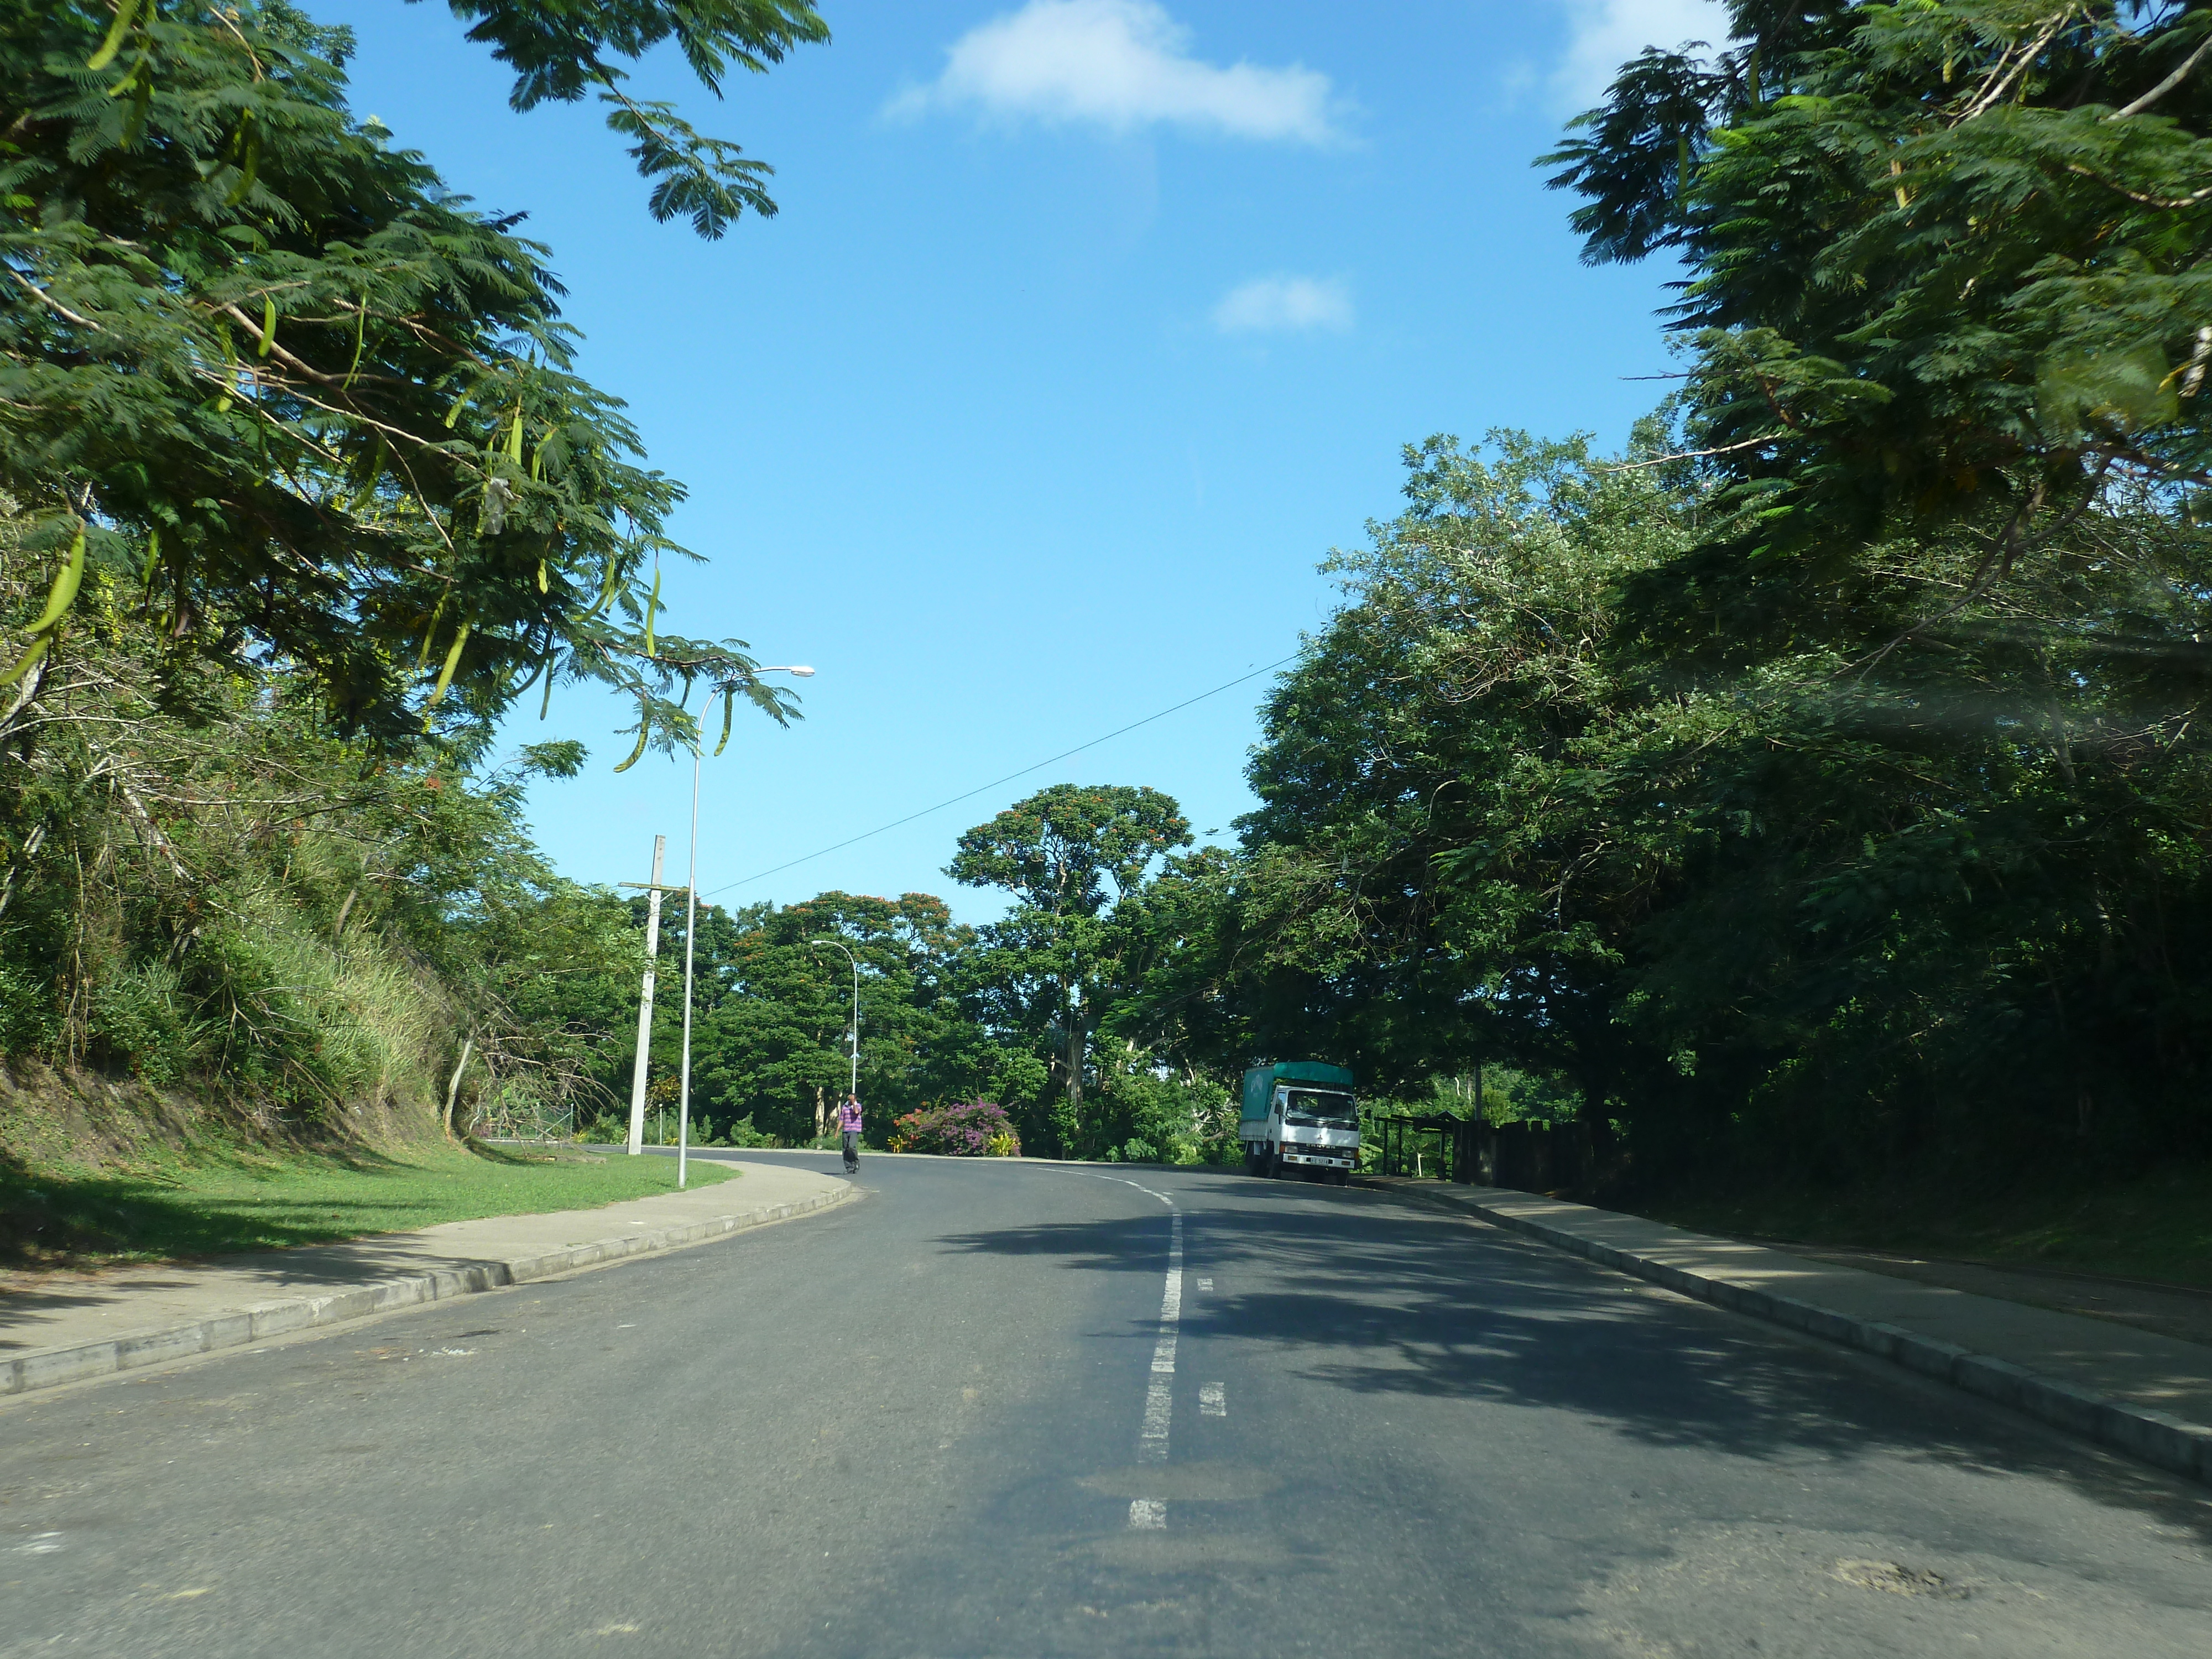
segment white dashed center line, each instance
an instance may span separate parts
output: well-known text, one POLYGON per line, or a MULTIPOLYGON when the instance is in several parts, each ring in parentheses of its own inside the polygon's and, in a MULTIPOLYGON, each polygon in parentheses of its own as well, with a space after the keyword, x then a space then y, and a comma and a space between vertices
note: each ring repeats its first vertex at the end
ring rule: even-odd
POLYGON ((1203 1383, 1199 1393, 1201 1415, 1225 1418, 1226 1412, 1224 1384, 1218 1382, 1203 1383))
MULTIPOLYGON (((1170 1249, 1159 1321, 1138 1448, 1138 1461, 1141 1465, 1167 1462, 1172 1415, 1173 1386, 1182 1291, 1183 1218, 1172 1197, 1120 1177, 1093 1176, 1090 1177, 1130 1186, 1158 1200, 1170 1209, 1170 1249)), ((1167 1505, 1165 1500, 1139 1498, 1131 1501, 1127 1526, 1133 1529, 1165 1529, 1167 1505)), ((1211 1279, 1199 1280, 1201 1288, 1210 1288, 1211 1279)))
POLYGON ((1179 1208, 1171 1213, 1170 1246, 1159 1321, 1160 1328, 1152 1360, 1139 1451, 1139 1462, 1160 1462, 1167 1461, 1172 1410, 1172 1395, 1182 1295, 1182 1219, 1179 1208))

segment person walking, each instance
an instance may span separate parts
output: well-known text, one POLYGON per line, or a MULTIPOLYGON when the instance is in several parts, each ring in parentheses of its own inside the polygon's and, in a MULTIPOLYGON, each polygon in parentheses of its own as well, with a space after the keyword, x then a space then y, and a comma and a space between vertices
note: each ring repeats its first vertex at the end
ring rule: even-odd
POLYGON ((838 1127, 842 1134, 844 1167, 848 1175, 857 1174, 862 1127, 862 1109, 857 1095, 848 1095, 838 1111, 838 1127))

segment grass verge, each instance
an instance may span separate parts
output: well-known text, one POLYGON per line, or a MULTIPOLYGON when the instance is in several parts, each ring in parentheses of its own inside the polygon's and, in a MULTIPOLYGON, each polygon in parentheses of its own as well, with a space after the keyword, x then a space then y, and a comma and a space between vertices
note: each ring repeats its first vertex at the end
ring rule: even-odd
MULTIPOLYGON (((0 1160, 0 1267, 75 1267, 183 1259, 322 1243, 484 1217, 588 1208, 675 1189, 673 1159, 602 1155, 569 1149, 547 1151, 435 1146, 379 1153, 356 1148, 327 1152, 198 1148, 191 1155, 155 1156, 121 1170, 30 1169, 0 1160)), ((691 1183, 709 1185, 737 1172, 702 1160, 691 1164, 691 1183)))
POLYGON ((2054 1268, 2193 1286, 2212 1287, 2212 1164, 2175 1167, 2127 1181, 2091 1184, 2040 1182, 1982 1194, 1961 1194, 1955 1188, 1909 1186, 1822 1194, 1771 1189, 1748 1194, 1679 1197, 1636 1206, 1652 1218, 1699 1231, 1763 1239, 1915 1253, 2023 1267, 2054 1268))

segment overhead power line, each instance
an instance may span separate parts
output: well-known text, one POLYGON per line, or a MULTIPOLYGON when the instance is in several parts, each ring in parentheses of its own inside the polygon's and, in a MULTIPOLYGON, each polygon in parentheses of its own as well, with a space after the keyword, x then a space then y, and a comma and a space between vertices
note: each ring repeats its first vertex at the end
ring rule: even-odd
POLYGON ((857 844, 981 794, 1188 708, 1294 661, 1298 653, 1294 653, 1251 670, 1227 682, 1050 757, 848 839, 702 893, 702 899, 743 886, 857 844))

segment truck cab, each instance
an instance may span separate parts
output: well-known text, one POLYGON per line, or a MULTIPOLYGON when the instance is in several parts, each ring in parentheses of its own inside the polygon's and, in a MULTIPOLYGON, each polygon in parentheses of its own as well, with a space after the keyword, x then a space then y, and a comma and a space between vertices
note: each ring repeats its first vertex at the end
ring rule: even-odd
POLYGON ((1273 1176, 1292 1172, 1345 1184, 1358 1164, 1359 1133, 1352 1074, 1348 1069, 1313 1061, 1291 1061, 1254 1066, 1244 1074, 1239 1133, 1249 1172, 1273 1176))

